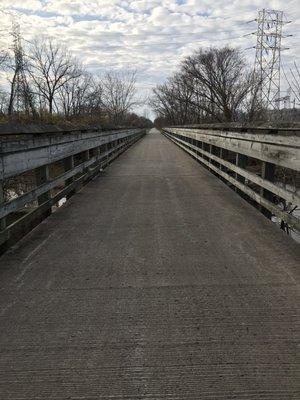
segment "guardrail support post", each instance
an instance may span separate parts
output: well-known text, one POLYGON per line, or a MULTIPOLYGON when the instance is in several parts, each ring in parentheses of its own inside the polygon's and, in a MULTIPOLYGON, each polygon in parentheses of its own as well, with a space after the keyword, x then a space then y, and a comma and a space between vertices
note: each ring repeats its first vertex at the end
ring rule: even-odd
MULTIPOLYGON (((0 182, 0 206, 4 203, 5 199, 4 198, 4 193, 3 182, 0 182)), ((6 218, 4 217, 5 218, 0 218, 0 232, 5 230, 7 224, 6 223, 6 218)), ((0 245, 0 254, 6 251, 8 247, 8 242, 6 241, 2 242, 0 245)))
MULTIPOLYGON (((236 153, 236 163, 235 161, 236 166, 241 167, 239 168, 245 169, 245 168, 247 164, 247 156, 246 156, 242 154, 236 153)), ((237 173, 235 173, 235 179, 240 182, 244 184, 245 182, 245 178, 237 173)), ((244 197, 244 193, 237 188, 235 186, 235 191, 241 195, 241 197, 244 197)))
POLYGON ((110 149, 109 144, 110 143, 106 143, 105 146, 105 152, 107 153, 106 158, 105 168, 106 167, 107 167, 109 163, 110 153, 108 153, 110 149))
MULTIPOLYGON (((273 183, 274 182, 275 174, 275 165, 271 163, 267 162, 262 162, 262 164, 261 177, 273 183)), ((261 188, 261 196, 262 196, 266 199, 271 202, 273 202, 273 199, 274 195, 269 191, 265 189, 261 188)), ((262 212, 267 218, 271 219, 272 215, 272 213, 268 210, 264 209, 264 207, 260 207, 262 212)))
MULTIPOLYGON (((81 153, 82 161, 83 163, 89 160, 90 156, 89 155, 89 150, 86 150, 81 153)), ((84 173, 88 172, 88 168, 84 168, 83 170, 83 174, 86 174, 84 173)))
MULTIPOLYGON (((219 157, 222 159, 224 159, 224 149, 221 147, 219 147, 219 157)), ((224 166, 221 164, 219 164, 219 168, 221 171, 224 170, 224 166)))
MULTIPOLYGON (((89 150, 86 150, 82 152, 82 162, 85 162, 89 160, 90 159, 90 155, 89 150)), ((89 167, 85 168, 84 167, 83 174, 85 174, 89 171, 89 167)), ((82 182, 82 185, 81 183, 80 188, 84 185, 84 182, 82 182)))
MULTIPOLYGON (((220 157, 220 148, 216 146, 212 145, 210 145, 210 153, 215 156, 218 157, 220 157)), ((215 166, 216 166, 220 169, 221 164, 211 159, 210 158, 210 163, 215 166)), ((216 172, 211 171, 217 176, 220 177, 220 175, 216 172)))
MULTIPOLYGON (((37 186, 39 186, 49 181, 50 179, 49 171, 49 167, 50 166, 46 165, 35 169, 36 182, 37 186)), ((38 204, 39 205, 41 205, 46 202, 51 198, 51 194, 49 190, 41 195, 37 198, 38 204)), ((52 211, 50 206, 49 209, 44 213, 43 214, 43 218, 45 218, 52 214, 51 213, 52 211)))
MULTIPOLYGON (((3 184, 4 183, 0 182, 0 207, 4 202, 4 191, 3 184)), ((4 230, 6 227, 6 218, 1 218, 0 221, 0 231, 4 230)))
MULTIPOLYGON (((74 157, 73 155, 69 157, 67 157, 64 161, 64 168, 66 172, 73 169, 75 164, 74 163, 74 157)), ((65 181, 65 186, 67 186, 71 184, 74 180, 74 176, 65 181)), ((69 199, 75 192, 75 190, 72 191, 66 195, 66 199, 69 199)))
MULTIPOLYGON (((102 164, 103 160, 101 160, 101 146, 99 146, 94 149, 95 155, 97 158, 97 160, 95 164, 97 166, 101 164, 102 164)), ((101 167, 99 171, 103 170, 102 169, 102 167, 101 167)))
MULTIPOLYGON (((97 158, 100 158, 101 152, 101 147, 99 146, 94 149, 95 155, 97 158)), ((96 163, 97 163, 98 165, 99 161, 98 159, 96 163)))
POLYGON ((83 160, 84 162, 89 160, 90 158, 89 154, 89 150, 85 150, 83 153, 83 160))

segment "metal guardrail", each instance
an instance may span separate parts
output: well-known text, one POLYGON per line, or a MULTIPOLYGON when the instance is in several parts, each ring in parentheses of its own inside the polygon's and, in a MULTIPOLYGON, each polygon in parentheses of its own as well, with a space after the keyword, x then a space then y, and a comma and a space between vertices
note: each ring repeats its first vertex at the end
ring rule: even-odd
POLYGON ((163 128, 163 133, 171 140, 228 183, 232 185, 241 193, 259 205, 267 216, 275 215, 292 228, 300 230, 300 220, 289 212, 282 209, 274 202, 275 197, 282 199, 288 203, 300 206, 299 194, 278 185, 274 181, 276 167, 287 168, 294 171, 300 172, 300 136, 283 136, 268 134, 257 134, 190 128, 163 128), (261 165, 261 172, 257 174, 247 170, 247 163, 252 159, 259 161, 261 165), (252 189, 251 184, 259 187, 259 192, 252 189))
POLYGON ((5 248, 30 231, 34 226, 51 213, 52 207, 63 198, 69 197, 115 158, 145 134, 145 129, 125 129, 106 132, 87 131, 75 131, 63 134, 47 135, 47 133, 33 138, 14 139, 0 142, 0 247, 5 248), (9 201, 5 201, 4 194, 5 182, 10 179, 14 179, 24 173, 34 174, 36 185, 33 189, 9 201), (57 176, 50 178, 50 169, 57 161, 64 165, 64 172, 57 176), (27 210, 24 215, 9 224, 8 219, 12 214, 27 210), (38 205, 32 209, 26 209, 26 205, 36 201, 38 205), (50 193, 54 191, 54 195, 50 193))

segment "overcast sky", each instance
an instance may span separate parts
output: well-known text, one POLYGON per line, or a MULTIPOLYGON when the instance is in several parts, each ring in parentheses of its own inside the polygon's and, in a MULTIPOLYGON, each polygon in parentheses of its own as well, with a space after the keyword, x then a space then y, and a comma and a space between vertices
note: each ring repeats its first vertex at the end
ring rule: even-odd
MULTIPOLYGON (((244 50, 255 45, 256 36, 243 36, 256 30, 255 22, 248 23, 255 18, 259 9, 271 8, 285 11, 288 20, 293 20, 283 28, 285 33, 295 35, 284 40, 284 46, 291 48, 283 53, 284 63, 289 64, 295 59, 299 62, 300 8, 298 0, 273 0, 269 1, 257 0, 137 0, 129 1, 117 0, 0 0, 0 10, 17 13, 23 37, 29 41, 36 36, 47 35, 63 43, 92 73, 102 73, 108 70, 137 70, 139 91, 145 95, 156 84, 164 81, 174 70, 182 58, 190 54, 199 47, 219 46, 228 44, 242 48, 250 63, 254 63, 254 49, 244 50)), ((1 37, 2 47, 9 46, 9 37, 7 33, 11 23, 10 15, 1 13, 1 37)))

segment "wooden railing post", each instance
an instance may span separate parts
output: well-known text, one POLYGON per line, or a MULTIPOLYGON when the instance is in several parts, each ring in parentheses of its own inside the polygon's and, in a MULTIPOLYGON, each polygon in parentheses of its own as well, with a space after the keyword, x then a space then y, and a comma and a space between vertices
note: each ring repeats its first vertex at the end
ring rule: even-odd
MULTIPOLYGON (((95 156, 98 158, 100 158, 101 152, 101 148, 102 147, 98 146, 94 149, 95 152, 95 156)), ((97 160, 97 165, 99 162, 99 160, 97 160)))
MULTIPOLYGON (((82 152, 82 162, 85 162, 89 160, 90 158, 90 151, 88 150, 86 150, 82 152)), ((85 167, 83 170, 83 174, 85 174, 89 171, 89 167, 85 167)), ((83 182, 82 180, 82 182, 80 186, 80 188, 84 185, 85 177, 83 182)))
MULTIPOLYGON (((99 165, 103 163, 103 159, 101 159, 101 155, 102 151, 101 152, 102 146, 98 146, 95 150, 97 158, 98 158, 97 163, 97 165, 99 165)), ((103 165, 102 166, 100 169, 100 171, 102 171, 103 165)))
MULTIPOLYGON (((236 163, 235 161, 236 166, 241 167, 239 168, 245 169, 247 164, 247 156, 244 155, 239 153, 236 153, 236 163)), ((245 177, 241 176, 237 173, 235 173, 235 179, 240 182, 244 184, 245 182, 245 177)), ((244 197, 244 193, 241 191, 236 187, 235 186, 235 191, 241 195, 241 197, 244 197)))
MULTIPOLYGON (((220 159, 225 160, 225 158, 226 152, 224 148, 220 147, 219 148, 219 153, 218 155, 220 159)), ((226 172, 226 167, 220 163, 219 164, 219 168, 221 173, 224 172, 222 171, 226 172)), ((224 183, 227 183, 225 178, 220 174, 219 177, 224 183)))
POLYGON ((90 159, 89 150, 85 150, 83 153, 83 162, 88 161, 90 159))
MULTIPOLYGON (((219 152, 218 147, 211 145, 210 146, 210 154, 215 155, 213 156, 218 156, 219 154, 219 152)), ((210 159, 210 164, 215 165, 219 168, 220 166, 221 165, 217 163, 212 159, 210 159)), ((214 175, 219 176, 219 174, 213 171, 211 171, 214 175)))
MULTIPOLYGON (((5 202, 4 193, 3 182, 0 182, 0 206, 5 202)), ((4 230, 6 227, 6 218, 0 218, 0 231, 4 230)))
MULTIPOLYGON (((44 165, 46 166, 42 166, 35 169, 36 185, 39 186, 43 184, 48 182, 50 180, 49 167, 48 165, 44 165)), ((51 194, 49 190, 41 195, 37 198, 38 205, 41 205, 46 202, 51 198, 51 194)), ((49 208, 46 212, 42 214, 42 218, 44 218, 48 217, 51 213, 52 211, 50 206, 49 208)))
MULTIPOLYGON (((274 182, 275 174, 275 165, 271 163, 267 162, 262 162, 261 177, 273 183, 274 182)), ((269 191, 263 188, 261 188, 260 192, 263 197, 271 202, 273 202, 274 195, 269 191)), ((266 208, 261 207, 262 212, 267 218, 271 219, 272 215, 271 211, 264 209, 266 208)))
MULTIPOLYGON (((73 155, 69 157, 68 156, 65 160, 64 158, 64 166, 65 172, 66 172, 73 169, 75 165, 74 162, 74 157, 73 155)), ((74 181, 74 177, 71 177, 65 181, 65 187, 69 185, 74 181)), ((72 191, 66 195, 66 199, 69 199, 75 192, 75 190, 72 191)))
MULTIPOLYGON (((82 161, 83 163, 89 160, 90 158, 90 154, 89 150, 86 150, 81 153, 82 155, 82 161)), ((86 169, 86 166, 83 170, 83 174, 87 173, 89 168, 87 167, 86 169)))
POLYGON ((109 147, 109 143, 107 143, 109 142, 105 143, 104 147, 106 155, 105 166, 106 168, 109 162, 109 153, 108 155, 109 147))
MULTIPOLYGON (((221 147, 219 147, 219 158, 224 159, 224 149, 221 147)), ((219 169, 222 171, 224 168, 222 164, 219 164, 219 169)))

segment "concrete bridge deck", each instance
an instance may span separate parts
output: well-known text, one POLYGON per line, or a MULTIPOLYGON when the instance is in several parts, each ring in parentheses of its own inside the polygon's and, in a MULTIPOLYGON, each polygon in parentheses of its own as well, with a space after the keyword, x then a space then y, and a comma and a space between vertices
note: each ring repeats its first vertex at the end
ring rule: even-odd
POLYGON ((279 400, 300 398, 299 339, 299 247, 253 208, 181 150, 157 132, 153 131, 116 160, 100 177, 86 186, 63 207, 45 221, 0 260, 0 400, 63 399, 210 399, 248 399, 279 400))

